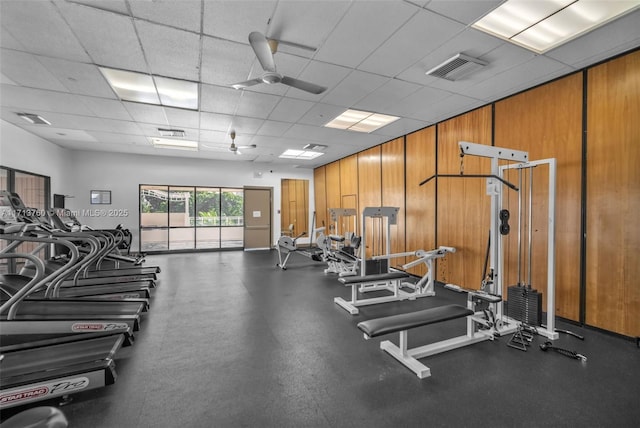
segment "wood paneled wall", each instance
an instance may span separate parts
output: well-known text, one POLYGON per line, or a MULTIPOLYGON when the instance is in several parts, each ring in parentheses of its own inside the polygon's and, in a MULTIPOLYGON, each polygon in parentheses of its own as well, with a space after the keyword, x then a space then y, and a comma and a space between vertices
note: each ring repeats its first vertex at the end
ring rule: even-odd
POLYGON ((281 230, 284 232, 289 230, 290 225, 293 225, 293 235, 294 237, 306 232, 307 236, 311 236, 312 232, 309 222, 309 184, 308 180, 298 179, 281 179, 281 230))
POLYGON ((640 247, 640 113, 640 51, 608 62, 588 70, 587 135, 586 291, 586 324, 632 336, 640 337, 640 265, 638 258, 640 247))
MULTIPOLYGON (((391 230, 390 243, 391 253, 399 253, 405 251, 405 218, 406 214, 405 205, 405 149, 404 136, 388 142, 381 146, 382 197, 381 206, 390 206, 399 208, 397 224, 391 226, 391 230)), ((405 258, 396 258, 391 261, 391 266, 400 266, 405 263, 405 258)))
MULTIPOLYGON (((490 198, 486 193, 486 180, 481 178, 438 178, 436 183, 437 187, 437 245, 444 245, 456 248, 456 253, 447 256, 446 270, 439 266, 438 272, 446 281, 468 288, 478 289, 482 282, 485 257, 490 227, 490 198)), ((492 118, 491 107, 487 106, 443 122, 437 125, 438 138, 437 149, 437 174, 459 174, 462 160, 465 174, 486 174, 491 172, 489 159, 472 156, 460 157, 458 141, 466 141, 478 144, 491 145, 491 128, 492 118)))
MULTIPOLYGON (((361 218, 361 212, 365 207, 376 206, 381 206, 382 197, 381 170, 381 147, 377 146, 357 154, 358 172, 358 206, 362 208, 358 211, 359 221, 361 218)), ((368 219, 366 226, 367 233, 365 237, 365 244, 367 248, 363 249, 361 254, 365 254, 368 259, 374 254, 372 244, 377 241, 374 238, 374 231, 372 219, 368 219)), ((357 234, 362 234, 361 227, 360 227, 357 234)))
POLYGON ((314 170, 314 198, 315 206, 316 223, 315 228, 324 227, 328 228, 327 213, 327 209, 326 202, 327 204, 326 181, 326 167, 322 166, 314 170))
MULTIPOLYGON (((406 236, 405 241, 406 251, 429 250, 435 248, 436 238, 435 234, 436 230, 435 223, 436 193, 435 180, 420 187, 419 183, 436 172, 436 127, 432 126, 407 135, 405 148, 406 154, 405 172, 406 180, 405 190, 406 198, 406 236)), ((427 272, 425 266, 421 265, 414 268, 409 272, 419 275, 423 275, 427 272)))
MULTIPOLYGON (((559 316, 628 336, 640 336, 640 264, 636 261, 640 243, 640 224, 637 220, 640 207, 640 127, 640 50, 631 53, 404 136, 404 190, 401 185, 402 167, 399 163, 402 137, 381 145, 381 205, 400 206, 404 196, 404 251, 435 248, 438 244, 457 247, 457 251, 437 263, 437 280, 478 288, 481 282, 490 224, 489 197, 486 193, 485 179, 439 178, 420 187, 417 183, 434 174, 459 174, 461 169, 458 140, 528 151, 531 159, 556 158, 558 163, 556 214, 556 312, 559 316)), ((358 183, 370 166, 364 162, 368 149, 359 165, 355 155, 325 166, 326 207, 368 204, 378 197, 377 183, 358 183)), ((546 291, 546 250, 547 170, 534 172, 532 286, 542 292, 546 291)), ((463 159, 464 174, 490 173, 490 160, 466 155, 463 159)), ((518 261, 512 235, 506 238, 508 264, 518 261)), ((510 267, 505 279, 505 287, 518 280, 510 267)), ((509 210, 517 203, 509 191, 509 210)), ((512 230, 516 230, 517 218, 511 218, 512 230)), ((420 275, 425 272, 419 267, 411 272, 420 275)), ((517 180, 517 174, 510 173, 509 181, 517 180)))
MULTIPOLYGON (((556 210, 556 315, 579 321, 580 281, 580 249, 582 129, 582 74, 578 73, 495 103, 495 131, 494 142, 496 146, 528 151, 530 160, 557 158, 556 210)), ((531 267, 532 287, 543 293, 546 302, 547 270, 547 230, 548 167, 543 170, 537 168, 533 172, 533 202, 534 206, 532 224, 533 246, 531 267)), ((506 249, 505 286, 517 284, 518 247, 517 242, 517 193, 509 190, 506 204, 512 215, 510 222, 512 232, 502 239, 506 249)), ((526 268, 528 264, 527 247, 522 236, 521 282, 528 284, 526 268)), ((511 171, 507 179, 517 185, 517 172, 511 171)), ((521 191, 528 194, 528 173, 523 173, 523 182, 527 185, 521 191)), ((526 217, 523 216, 522 226, 526 226, 526 217)))

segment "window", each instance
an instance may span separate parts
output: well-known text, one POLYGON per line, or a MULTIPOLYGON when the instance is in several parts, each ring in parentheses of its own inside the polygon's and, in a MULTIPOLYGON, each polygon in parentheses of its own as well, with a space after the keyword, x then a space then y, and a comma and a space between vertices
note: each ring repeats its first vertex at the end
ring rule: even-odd
POLYGON ((140 185, 140 250, 144 252, 184 251, 210 249, 242 249, 244 240, 244 222, 243 218, 244 194, 242 189, 233 188, 156 185, 140 185))

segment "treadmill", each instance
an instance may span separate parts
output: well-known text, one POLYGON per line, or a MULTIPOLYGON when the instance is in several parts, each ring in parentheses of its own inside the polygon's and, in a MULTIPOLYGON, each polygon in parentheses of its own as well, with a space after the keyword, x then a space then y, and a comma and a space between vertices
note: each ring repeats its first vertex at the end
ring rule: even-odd
POLYGON ((1 348, 0 365, 0 410, 78 393, 106 386, 115 383, 116 377, 114 358, 126 338, 122 335, 110 335, 71 341, 61 339, 58 343, 13 350, 1 348))

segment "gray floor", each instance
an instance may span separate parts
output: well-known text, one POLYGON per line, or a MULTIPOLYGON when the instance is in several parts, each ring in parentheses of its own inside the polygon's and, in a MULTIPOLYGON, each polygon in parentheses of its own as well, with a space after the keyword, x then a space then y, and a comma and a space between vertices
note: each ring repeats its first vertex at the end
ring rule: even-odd
MULTIPOLYGON (((120 351, 115 364, 119 377, 114 385, 77 395, 71 403, 63 407, 72 427, 413 427, 436 426, 459 427, 539 427, 639 427, 640 420, 640 352, 635 343, 592 330, 560 323, 558 327, 568 328, 587 337, 584 342, 563 334, 555 345, 580 352, 588 357, 586 364, 555 353, 542 352, 537 345, 545 340, 538 336, 527 353, 506 347, 507 338, 485 342, 422 360, 431 368, 432 376, 422 380, 379 349, 380 338, 365 341, 355 324, 364 319, 457 302, 464 303, 464 295, 438 287, 436 297, 365 307, 354 317, 333 303, 333 296, 349 297, 348 289, 339 284, 334 275, 323 275, 323 265, 294 254, 287 272, 276 269, 277 252, 231 252, 148 256, 148 263, 161 265, 160 283, 134 346, 120 351)), ((420 329, 410 337, 410 345, 464 334, 464 320, 455 320, 420 329)))

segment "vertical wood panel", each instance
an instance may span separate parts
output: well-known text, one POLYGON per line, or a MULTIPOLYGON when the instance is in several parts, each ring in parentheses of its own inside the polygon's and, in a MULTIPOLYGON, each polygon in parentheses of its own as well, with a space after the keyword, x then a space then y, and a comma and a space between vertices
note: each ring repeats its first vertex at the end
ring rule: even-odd
MULTIPOLYGON (((486 180, 481 178, 437 178, 438 203, 437 208, 437 245, 455 246, 457 253, 447 256, 446 266, 438 265, 438 280, 455 283, 468 288, 478 289, 481 284, 490 225, 490 198, 486 193, 486 180)), ((491 107, 487 106, 448 120, 437 125, 438 138, 437 149, 439 174, 456 174, 460 172, 459 140, 488 145, 491 145, 491 107)), ((465 174, 490 173, 490 160, 466 155, 463 159, 465 174)))
MULTIPOLYGON (((405 166, 406 184, 406 234, 405 245, 407 251, 415 251, 420 249, 429 250, 434 248, 436 243, 435 234, 435 182, 428 183, 422 186, 418 183, 435 173, 436 159, 436 127, 432 126, 413 133, 406 135, 406 162, 405 166)), ((421 265, 409 271, 418 275, 426 274, 426 269, 421 265)))
MULTIPOLYGON (((360 234, 360 214, 361 209, 358 205, 358 166, 357 153, 340 160, 340 186, 341 198, 339 207, 344 208, 354 208, 358 214, 356 217, 356 229, 355 233, 360 234)), ((352 224, 347 231, 351 231, 352 224)))
POLYGON ((630 336, 640 336, 640 264, 637 259, 640 247, 640 146, 640 51, 632 53, 588 70, 587 145, 587 165, 586 320, 587 324, 630 336))
MULTIPOLYGON (((326 202, 326 213, 327 217, 329 208, 337 208, 341 207, 340 178, 340 161, 336 161, 326 165, 326 193, 327 197, 326 202)), ((328 218, 327 224, 330 226, 330 219, 328 218)))
MULTIPOLYGON (((377 146, 362 152, 357 155, 358 185, 358 206, 360 207, 359 216, 361 220, 361 212, 364 208, 372 206, 376 207, 381 205, 382 201, 381 186, 381 146, 377 146)), ((366 226, 367 232, 367 236, 365 236, 365 242, 367 246, 362 253, 368 258, 373 255, 371 244, 374 240, 374 228, 370 218, 366 226)))
MULTIPOLYGON (((398 138, 382 145, 382 205, 399 207, 397 226, 391 226, 391 253, 405 252, 405 218, 406 214, 405 203, 405 173, 404 138, 398 138)), ((393 266, 399 266, 405 263, 405 258, 399 258, 391 261, 393 266)))
POLYGON ((316 225, 315 227, 328 227, 327 220, 327 206, 326 183, 326 171, 325 166, 314 169, 314 199, 315 203, 316 225))
MULTIPOLYGON (((569 319, 578 320, 580 305, 580 239, 582 131, 582 74, 575 74, 498 102, 495 106, 495 146, 528 151, 530 159, 557 158, 556 212, 556 314, 569 319)), ((546 302, 547 254, 547 226, 548 168, 542 170, 535 169, 533 179, 533 216, 532 287, 543 293, 546 302)), ((506 201, 512 214, 510 222, 512 232, 502 239, 506 249, 505 286, 517 284, 517 200, 515 192, 508 191, 510 198, 506 201)), ((517 176, 515 171, 509 173, 508 180, 516 184, 517 176)), ((521 273, 525 273, 527 258, 522 258, 521 273)), ((523 245, 523 256, 527 248, 523 245)), ((527 278, 522 278, 523 282, 527 283, 527 278)))
POLYGON ((292 224, 291 218, 290 201, 291 201, 290 194, 290 181, 286 179, 282 179, 281 182, 281 233, 287 234, 289 230, 289 225, 292 224))

